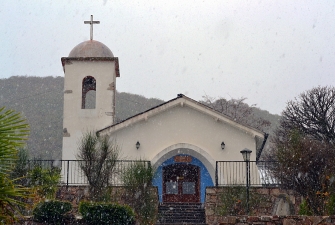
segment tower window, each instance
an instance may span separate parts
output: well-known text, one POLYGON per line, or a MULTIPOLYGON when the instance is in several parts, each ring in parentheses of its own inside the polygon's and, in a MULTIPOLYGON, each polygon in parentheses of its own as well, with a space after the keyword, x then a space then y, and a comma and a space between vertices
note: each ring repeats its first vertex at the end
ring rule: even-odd
POLYGON ((95 78, 91 76, 88 76, 84 78, 82 84, 82 109, 92 109, 96 108, 96 82, 95 78))

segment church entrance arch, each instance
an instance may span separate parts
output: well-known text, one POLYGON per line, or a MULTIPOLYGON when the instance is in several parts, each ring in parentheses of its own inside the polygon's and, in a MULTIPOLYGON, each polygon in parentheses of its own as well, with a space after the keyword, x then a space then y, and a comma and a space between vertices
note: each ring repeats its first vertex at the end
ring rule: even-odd
POLYGON ((182 164, 176 163, 178 164, 173 164, 163 167, 163 202, 200 202, 200 170, 199 166, 188 164, 182 164))
MULTIPOLYGON (((169 199, 163 198, 166 193, 166 185, 174 185, 172 184, 166 184, 166 181, 176 182, 176 177, 182 177, 183 180, 183 174, 175 175, 174 179, 164 177, 164 172, 162 171, 167 171, 168 167, 167 166, 180 164, 197 166, 199 169, 198 176, 198 180, 200 200, 201 204, 205 202, 206 187, 210 186, 214 186, 215 178, 215 160, 205 151, 196 146, 190 144, 184 143, 180 143, 168 147, 160 152, 151 160, 151 164, 155 170, 155 175, 153 181, 153 185, 157 186, 158 192, 159 201, 164 202, 169 199), (163 181, 165 178, 165 182, 163 181)), ((178 193, 183 193, 179 189, 179 182, 181 186, 183 182, 178 178, 178 193)), ((190 183, 185 183, 184 186, 193 185, 190 183)), ((198 198, 197 200, 193 200, 199 202, 198 198)))

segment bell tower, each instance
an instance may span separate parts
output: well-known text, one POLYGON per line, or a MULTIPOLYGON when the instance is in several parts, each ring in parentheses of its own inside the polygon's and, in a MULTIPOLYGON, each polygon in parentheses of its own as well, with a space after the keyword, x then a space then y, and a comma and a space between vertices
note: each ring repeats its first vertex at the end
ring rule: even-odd
POLYGON ((93 40, 93 24, 100 22, 98 21, 93 21, 93 16, 91 16, 91 21, 84 21, 91 25, 91 39, 81 43, 73 48, 68 57, 61 57, 64 74, 64 95, 63 130, 62 160, 75 160, 78 147, 78 141, 84 132, 98 130, 113 124, 115 112, 115 101, 116 77, 120 77, 118 58, 114 56, 112 52, 107 46, 100 42, 93 40))

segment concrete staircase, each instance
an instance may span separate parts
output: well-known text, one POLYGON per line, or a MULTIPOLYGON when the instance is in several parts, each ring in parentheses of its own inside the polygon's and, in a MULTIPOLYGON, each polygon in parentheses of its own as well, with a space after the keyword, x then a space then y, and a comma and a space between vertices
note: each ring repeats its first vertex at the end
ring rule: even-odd
POLYGON ((158 208, 158 221, 156 225, 177 225, 175 224, 184 225, 206 225, 205 218, 205 211, 201 203, 162 203, 158 208))

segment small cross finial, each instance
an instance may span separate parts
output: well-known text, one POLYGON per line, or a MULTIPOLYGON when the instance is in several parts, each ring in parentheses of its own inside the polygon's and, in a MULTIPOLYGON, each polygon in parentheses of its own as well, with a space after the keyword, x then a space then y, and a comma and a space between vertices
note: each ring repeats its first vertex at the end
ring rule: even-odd
POLYGON ((84 24, 90 24, 90 40, 93 40, 93 24, 100 24, 100 21, 93 21, 93 15, 91 15, 91 20, 89 21, 84 21, 84 24))

